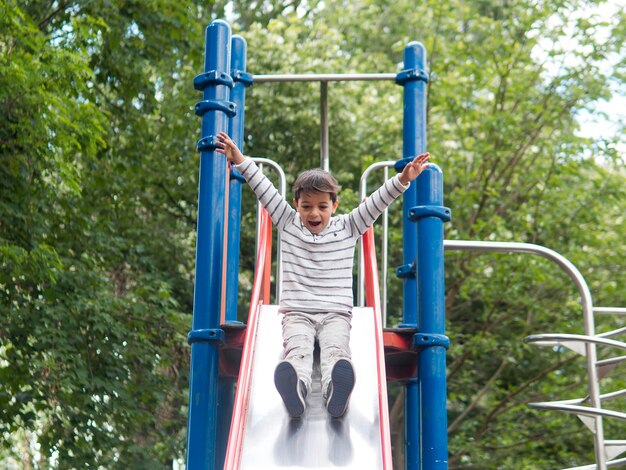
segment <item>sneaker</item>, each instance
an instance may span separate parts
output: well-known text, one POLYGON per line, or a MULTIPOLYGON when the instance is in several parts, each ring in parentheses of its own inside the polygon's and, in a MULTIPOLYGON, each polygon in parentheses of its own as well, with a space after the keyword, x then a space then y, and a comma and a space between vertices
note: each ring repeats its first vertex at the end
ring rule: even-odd
POLYGON ((351 362, 345 359, 340 359, 334 364, 331 376, 331 381, 328 387, 326 407, 330 415, 334 418, 338 418, 343 416, 347 410, 349 399, 355 383, 355 373, 351 362))
POLYGON ((294 418, 301 417, 305 409, 306 387, 302 381, 298 380, 297 372, 292 364, 287 361, 283 361, 275 368, 274 379, 275 385, 279 393, 290 416, 294 418))

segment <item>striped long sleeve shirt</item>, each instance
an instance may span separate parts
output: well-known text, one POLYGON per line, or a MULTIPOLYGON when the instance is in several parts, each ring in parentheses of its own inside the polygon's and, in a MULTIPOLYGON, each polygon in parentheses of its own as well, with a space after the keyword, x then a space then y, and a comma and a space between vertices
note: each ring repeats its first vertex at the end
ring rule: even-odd
POLYGON ((281 236, 282 282, 279 311, 283 312, 296 311, 312 313, 334 312, 351 314, 353 306, 353 265, 355 245, 358 240, 392 202, 409 187, 402 185, 397 175, 387 181, 368 198, 348 214, 331 217, 328 225, 318 234, 311 233, 304 225, 299 215, 279 193, 271 182, 250 158, 235 166, 242 174, 270 216, 281 236))

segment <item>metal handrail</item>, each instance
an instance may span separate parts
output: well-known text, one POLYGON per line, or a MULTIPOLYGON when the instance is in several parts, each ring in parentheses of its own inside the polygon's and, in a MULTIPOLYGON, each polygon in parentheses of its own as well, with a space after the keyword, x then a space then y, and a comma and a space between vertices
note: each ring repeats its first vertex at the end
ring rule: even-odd
MULTIPOLYGON (((589 398, 589 396, 586 396, 582 398, 567 399, 565 400, 559 400, 548 402, 539 402, 542 403, 565 404, 572 405, 585 403, 589 398)), ((621 397, 626 395, 626 389, 620 390, 600 395, 600 399, 603 401, 611 400, 612 399, 621 397)))
MULTIPOLYGON (((383 328, 387 325, 387 301, 388 295, 387 288, 388 266, 388 208, 385 208, 382 215, 382 239, 381 248, 382 252, 381 267, 382 271, 381 276, 381 311, 383 328)), ((372 172, 383 167, 385 181, 389 178, 388 169, 394 166, 396 162, 391 160, 372 163, 363 173, 360 179, 359 189, 360 201, 363 201, 367 196, 367 179, 372 172)), ((365 280, 362 249, 362 243, 359 243, 358 260, 358 288, 357 305, 362 306, 365 304, 365 280)))
POLYGON ((594 307, 592 312, 599 314, 607 314, 622 315, 626 315, 626 308, 616 307, 594 307))
POLYGON ((626 361, 626 356, 624 355, 620 355, 622 356, 618 356, 598 361, 596 364, 598 366, 613 366, 622 362, 626 361))
POLYGON ((330 73, 328 74, 257 74, 253 75, 253 83, 296 82, 319 82, 342 81, 395 81, 397 77, 397 73, 357 73, 335 74, 330 73))
MULTIPOLYGON (((562 411, 574 414, 592 417, 603 416, 621 419, 622 420, 626 420, 626 413, 619 412, 600 408, 563 404, 559 402, 538 402, 536 403, 528 403, 527 405, 532 408, 558 411, 562 411)), ((604 442, 603 447, 604 449, 604 442)))
POLYGON ((536 335, 532 335, 525 338, 525 341, 531 343, 540 343, 537 345, 550 346, 557 344, 561 341, 568 341, 592 343, 604 346, 611 346, 620 349, 626 350, 626 343, 608 339, 598 336, 594 336, 571 334, 540 334, 536 335))
MULTIPOLYGON (((281 166, 276 161, 261 157, 250 157, 258 166, 262 173, 264 165, 266 165, 278 173, 278 181, 279 183, 278 192, 284 199, 286 195, 286 176, 281 166)), ((278 305, 282 286, 282 274, 281 251, 281 238, 280 233, 278 233, 276 242, 277 248, 275 295, 276 302, 278 305)), ((256 214, 257 226, 255 245, 255 257, 258 252, 261 214, 262 207, 261 203, 257 199, 257 210, 256 214)))
MULTIPOLYGON (((622 458, 620 459, 607 461, 606 464, 607 468, 619 467, 620 466, 625 463, 626 463, 626 458, 622 458)), ((563 470, 596 470, 597 468, 598 467, 594 464, 590 465, 588 465, 568 468, 563 470)))
POLYGON ((608 337, 617 336, 621 334, 626 332, 626 327, 622 327, 617 329, 606 332, 599 334, 596 335, 599 337, 608 337))
MULTIPOLYGON (((586 336, 595 337, 595 332, 592 297, 588 286, 580 271, 566 258, 555 251, 542 246, 528 243, 504 242, 460 241, 444 240, 444 250, 458 250, 482 252, 498 252, 528 254, 539 255, 553 262, 563 269, 576 286, 581 298, 584 327, 586 336)), ((585 342, 589 396, 592 407, 596 409, 601 409, 601 403, 598 376, 596 366, 597 359, 596 346, 591 342, 585 342)), ((606 469, 607 461, 604 449, 604 433, 601 413, 592 416, 595 425, 594 444, 597 464, 600 469, 606 469)))

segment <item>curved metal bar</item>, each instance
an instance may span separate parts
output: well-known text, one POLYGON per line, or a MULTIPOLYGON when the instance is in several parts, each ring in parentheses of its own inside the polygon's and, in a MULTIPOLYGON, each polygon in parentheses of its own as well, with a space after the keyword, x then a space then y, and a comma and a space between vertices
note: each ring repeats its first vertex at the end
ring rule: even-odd
MULTIPOLYGON (((564 400, 557 400, 548 403, 559 404, 567 404, 571 405, 584 403, 589 400, 589 396, 581 398, 570 399, 564 400)), ((626 389, 623 389, 609 393, 600 395, 601 400, 603 401, 621 397, 626 395, 626 389)))
MULTIPOLYGON (((396 162, 391 160, 376 162, 370 165, 363 173, 360 179, 359 189, 360 201, 367 197, 367 179, 372 172, 381 168, 393 167, 396 162)), ((358 285, 357 306, 365 306, 365 281, 362 249, 359 241, 358 262, 358 285)), ((383 326, 386 326, 387 302, 387 290, 385 285, 382 291, 381 301, 382 313, 384 319, 383 326)), ((388 265, 387 252, 388 241, 387 241, 386 232, 383 236, 382 245, 383 256, 381 262, 383 269, 388 265)), ((384 229, 388 221, 388 209, 383 210, 383 219, 384 229)), ((386 284, 386 277, 383 275, 383 284, 386 284)))
MULTIPOLYGON (((553 262, 563 269, 574 283, 580 295, 582 308, 585 333, 588 337, 595 337, 595 330, 593 312, 594 312, 591 293, 585 279, 577 268, 566 258, 555 251, 542 246, 526 243, 504 242, 460 241, 444 240, 444 250, 458 250, 482 252, 498 252, 528 254, 539 255, 553 262)), ((585 342, 587 366, 588 385, 591 404, 594 408, 601 409, 598 375, 596 367, 597 357, 595 344, 591 342, 585 342)), ((593 415, 595 423, 594 441, 597 466, 602 469, 606 468, 606 457, 604 451, 604 435, 602 421, 602 414, 593 415)))
POLYGON ((626 308, 616 307, 594 307, 593 309, 594 313, 601 314, 626 315, 626 308))
POLYGON ((552 402, 539 402, 535 403, 528 403, 527 405, 532 408, 549 410, 562 411, 579 415, 589 416, 590 417, 603 416, 626 420, 626 413, 623 413, 606 409, 564 404, 552 402))
POLYGON ((620 445, 626 445, 626 440, 607 440, 604 442, 608 445, 613 445, 611 446, 620 445))
POLYGON ((318 82, 341 81, 395 81, 397 76, 395 73, 356 73, 352 74, 267 74, 253 75, 253 83, 259 83, 288 82, 318 82))
POLYGON ((626 464, 626 456, 625 458, 621 458, 616 460, 612 460, 607 462, 607 467, 609 468, 621 466, 622 464, 626 464))
POLYGON ((618 329, 609 331, 604 333, 598 334, 595 336, 604 338, 616 336, 626 332, 626 327, 623 327, 618 329))
POLYGON ((607 462, 607 466, 608 468, 617 467, 621 466, 622 464, 626 464, 626 456, 625 458, 621 458, 616 460, 612 460, 607 462))
MULTIPOLYGON (((525 341, 530 343, 546 341, 550 342, 555 341, 557 342, 562 341, 573 341, 599 344, 599 345, 615 347, 626 351, 626 343, 618 341, 602 338, 598 336, 593 336, 570 334, 540 334, 538 335, 532 335, 525 338, 525 341)), ((553 344, 545 344, 549 346, 553 344)))
MULTIPOLYGON (((626 458, 622 458, 622 459, 615 460, 611 460, 606 462, 606 467, 609 468, 618 467, 622 465, 620 464, 626 463, 626 458)), ((580 466, 574 467, 570 467, 566 469, 562 469, 565 470, 597 470, 597 467, 598 468, 596 464, 591 464, 589 465, 580 466)))
MULTIPOLYGON (((262 171, 265 164, 277 172, 279 184, 278 190, 280 195, 284 198, 286 197, 286 179, 285 174, 281 166, 276 162, 267 158, 257 157, 249 157, 256 163, 257 163, 262 171)), ((276 240, 277 248, 276 268, 275 301, 278 305, 280 298, 280 294, 282 287, 282 274, 281 251, 281 238, 279 233, 276 240)), ((255 241, 257 248, 259 244, 258 238, 260 231, 260 214, 261 206, 257 200, 257 240, 255 241)))
POLYGON ((615 365, 622 362, 626 361, 626 356, 622 355, 623 356, 619 356, 602 360, 598 361, 597 364, 598 366, 602 366, 615 365))
POLYGON ((626 389, 622 389, 622 390, 615 391, 610 393, 601 395, 601 399, 603 400, 607 400, 624 396, 626 396, 626 389))

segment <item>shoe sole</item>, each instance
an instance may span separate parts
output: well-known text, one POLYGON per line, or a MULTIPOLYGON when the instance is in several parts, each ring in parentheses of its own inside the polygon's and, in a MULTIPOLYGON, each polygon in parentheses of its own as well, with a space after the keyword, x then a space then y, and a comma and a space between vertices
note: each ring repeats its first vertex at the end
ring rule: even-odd
POLYGON ((303 401, 298 394, 298 377, 295 368, 289 362, 283 362, 277 366, 274 376, 275 385, 283 401, 289 415, 295 418, 302 416, 304 412, 305 406, 303 401))
POLYGON ((331 374, 332 388, 332 392, 327 404, 327 409, 331 417, 338 418, 344 415, 347 409, 349 399, 355 383, 355 377, 354 370, 351 363, 344 359, 340 359, 334 366, 331 374))

